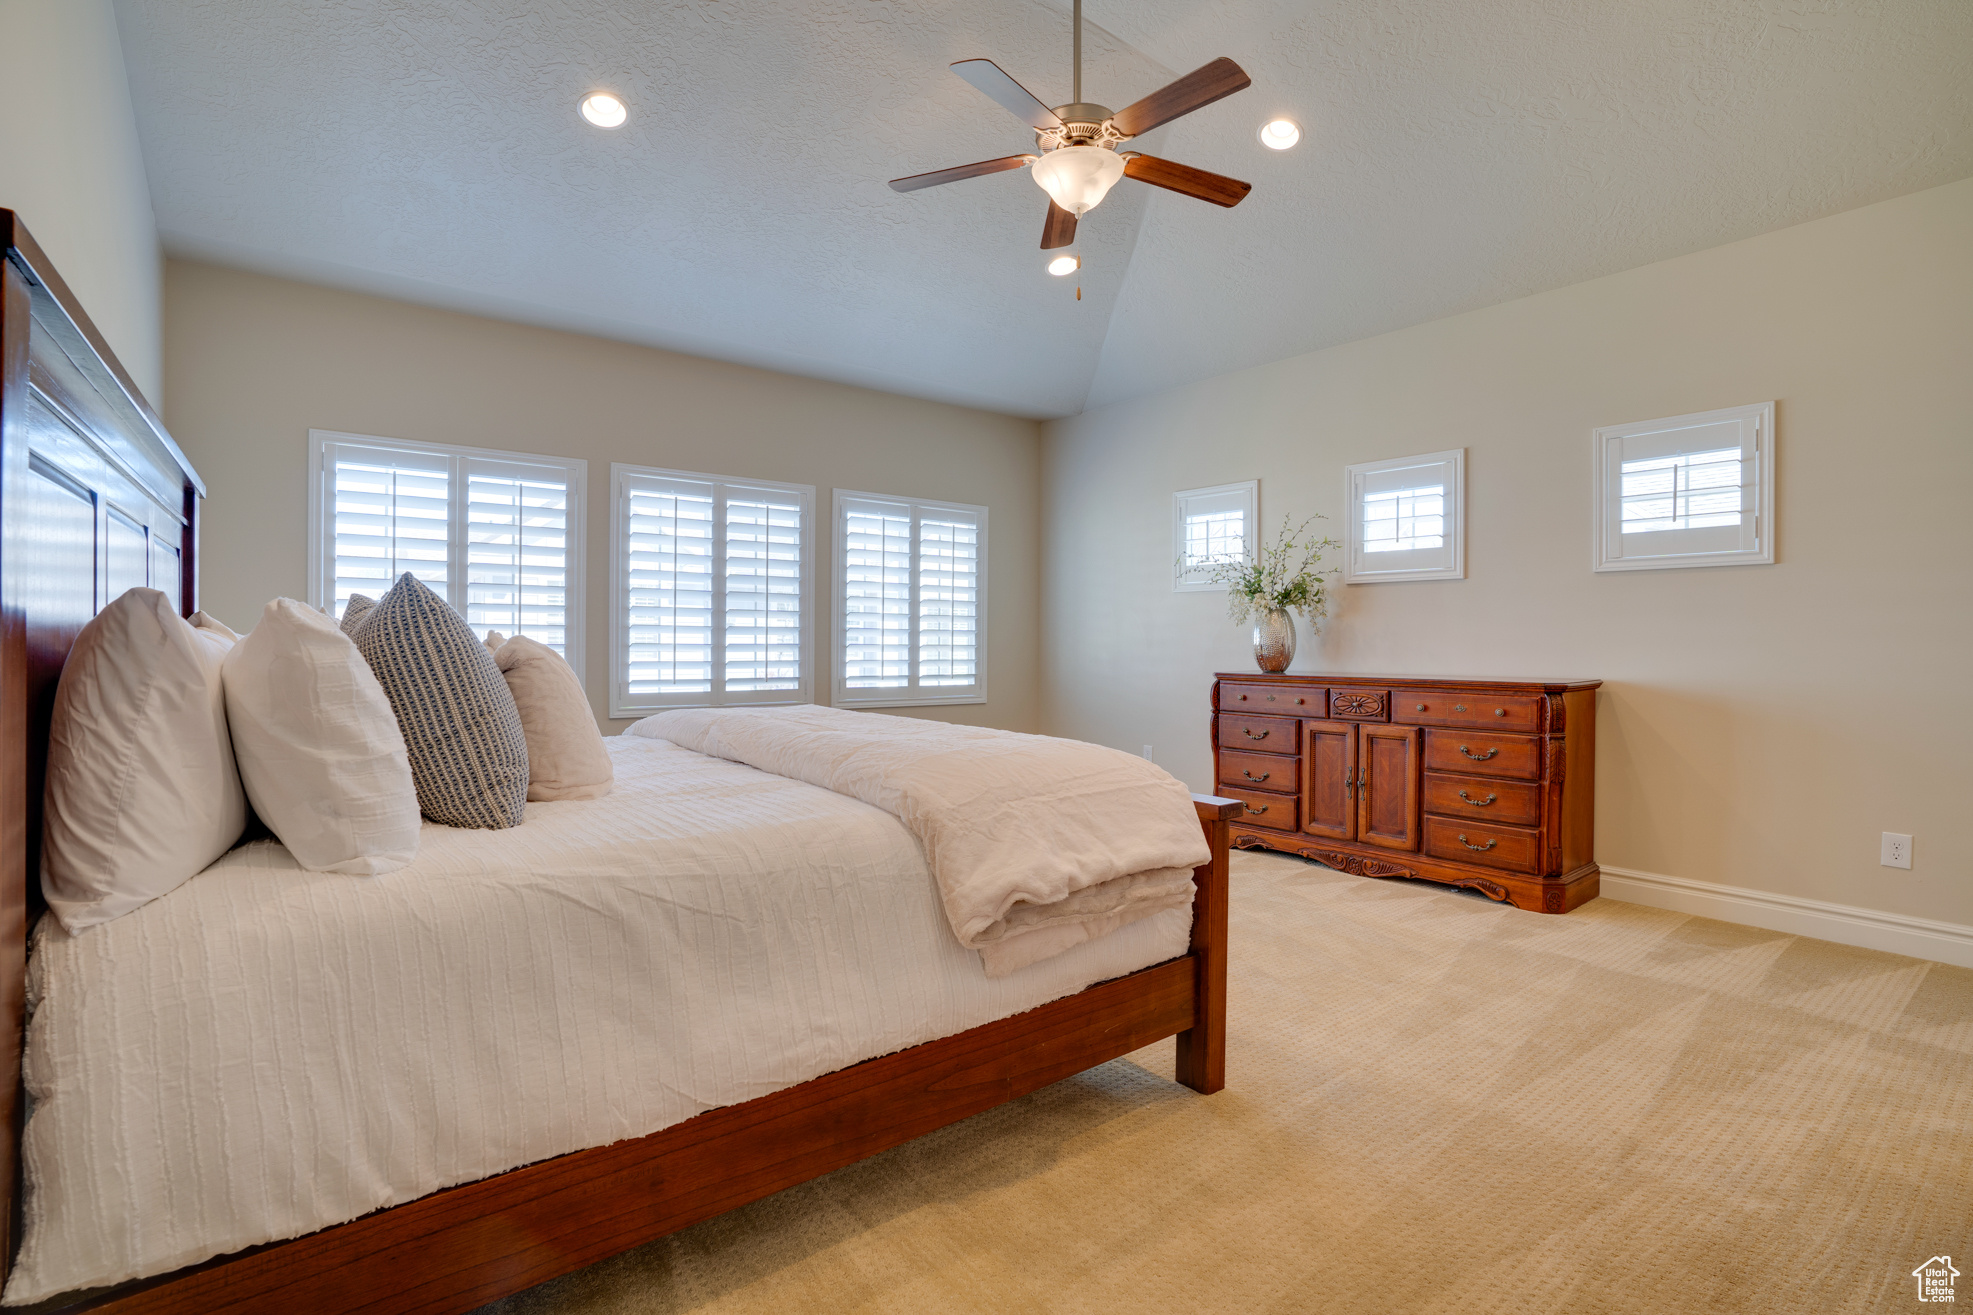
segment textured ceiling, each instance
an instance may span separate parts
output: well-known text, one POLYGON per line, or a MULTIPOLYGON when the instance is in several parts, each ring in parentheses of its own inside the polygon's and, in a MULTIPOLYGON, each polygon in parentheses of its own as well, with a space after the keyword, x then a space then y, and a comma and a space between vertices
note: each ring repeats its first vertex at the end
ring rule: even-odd
POLYGON ((1115 108, 1220 54, 1241 62, 1256 85, 1140 140, 1144 150, 1252 181, 1255 193, 1233 212, 1125 181, 1082 224, 1083 291, 1045 274, 1038 244, 1046 198, 1023 172, 899 196, 887 178, 1030 149, 1023 125, 945 69, 955 59, 990 56, 1052 105, 1068 100, 1068 7, 1043 0, 426 0, 118 0, 120 20, 158 219, 169 251, 327 283, 1030 416, 1052 416, 1650 262, 1973 175, 1973 3, 1956 0, 1086 0, 1085 96, 1115 108), (627 99, 632 121, 612 134, 587 127, 573 112, 579 94, 601 86, 627 99), (1304 123, 1304 143, 1283 155, 1259 147, 1255 127, 1282 112, 1304 123))

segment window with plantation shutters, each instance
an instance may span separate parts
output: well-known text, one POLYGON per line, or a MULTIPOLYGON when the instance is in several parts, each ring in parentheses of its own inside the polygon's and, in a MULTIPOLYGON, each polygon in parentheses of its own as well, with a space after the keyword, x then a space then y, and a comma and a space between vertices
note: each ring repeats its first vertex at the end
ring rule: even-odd
POLYGON ((1346 510, 1343 575, 1346 584, 1464 578, 1463 546, 1464 448, 1428 454, 1348 465, 1345 469, 1346 510))
POLYGON ((840 707, 979 702, 986 700, 985 660, 986 508, 837 490, 834 501, 837 577, 835 703, 840 707))
POLYGON ((482 638, 490 631, 527 635, 561 653, 582 676, 580 572, 586 461, 312 430, 311 601, 339 618, 352 594, 378 597, 408 570, 459 611, 482 638))
POLYGON ((1223 591, 1228 587, 1216 574, 1216 568, 1251 560, 1258 518, 1258 480, 1178 491, 1173 494, 1174 534, 1174 592, 1223 591))
POLYGON ((1773 562, 1773 402, 1598 429, 1595 433, 1596 500, 1595 511, 1595 570, 1607 571, 1769 563, 1773 562))
POLYGON ((811 702, 809 586, 812 572, 813 487, 621 465, 612 466, 614 570, 612 716, 634 716, 669 707, 811 702))

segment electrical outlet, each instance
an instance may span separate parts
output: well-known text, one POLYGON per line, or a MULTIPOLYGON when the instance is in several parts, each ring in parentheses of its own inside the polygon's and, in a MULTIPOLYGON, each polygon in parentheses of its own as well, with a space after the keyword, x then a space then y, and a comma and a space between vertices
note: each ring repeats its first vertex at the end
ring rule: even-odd
POLYGON ((1913 836, 1904 834, 1884 832, 1881 839, 1880 866, 1909 870, 1912 866, 1912 854, 1913 836))
POLYGON ((1142 747, 1142 757, 1147 760, 1154 760, 1153 745, 1147 744, 1142 747))

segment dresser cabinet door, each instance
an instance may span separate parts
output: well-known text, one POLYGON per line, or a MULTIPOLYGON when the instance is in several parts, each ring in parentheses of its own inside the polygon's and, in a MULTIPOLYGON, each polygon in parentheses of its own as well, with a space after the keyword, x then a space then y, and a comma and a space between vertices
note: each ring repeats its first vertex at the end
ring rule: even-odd
POLYGON ((1364 724, 1359 730, 1357 786, 1358 840, 1363 843, 1397 850, 1416 851, 1420 845, 1422 730, 1416 727, 1364 724))
POLYGON ((1303 725, 1302 830, 1307 834, 1341 840, 1356 838, 1357 725, 1348 722, 1328 721, 1304 721, 1303 725))

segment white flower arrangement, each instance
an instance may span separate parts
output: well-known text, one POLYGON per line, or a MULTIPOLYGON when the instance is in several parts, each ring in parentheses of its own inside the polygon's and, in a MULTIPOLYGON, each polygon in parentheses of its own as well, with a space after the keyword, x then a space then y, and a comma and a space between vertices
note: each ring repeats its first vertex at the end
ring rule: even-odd
POLYGON ((1276 609, 1301 613, 1313 631, 1318 630, 1327 604, 1325 576, 1335 574, 1335 568, 1319 569, 1324 553, 1340 546, 1331 538, 1311 538, 1311 527, 1324 516, 1314 515, 1292 528, 1286 516, 1272 546, 1260 548, 1249 558, 1244 554, 1206 564, 1206 579, 1227 588, 1229 617, 1236 623, 1243 623, 1276 609))

